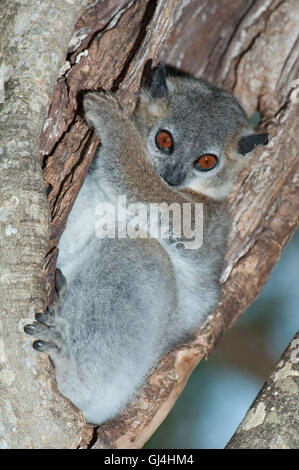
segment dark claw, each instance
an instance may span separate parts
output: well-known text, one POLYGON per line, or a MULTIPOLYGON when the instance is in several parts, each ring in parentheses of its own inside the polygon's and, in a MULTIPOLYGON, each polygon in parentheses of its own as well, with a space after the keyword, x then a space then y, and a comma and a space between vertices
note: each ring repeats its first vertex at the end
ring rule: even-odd
POLYGON ((66 290, 66 280, 62 272, 59 268, 56 268, 55 279, 55 287, 58 293, 59 297, 62 297, 66 290))
POLYGON ((42 352, 48 349, 50 345, 48 345, 50 344, 40 340, 36 340, 35 342, 34 340, 33 347, 34 349, 40 352, 42 352))
POLYGON ((41 312, 35 314, 35 320, 40 324, 44 325, 48 327, 52 327, 55 324, 52 310, 48 309, 43 313, 39 313, 41 312))
POLYGON ((36 313, 35 316, 35 320, 37 320, 37 322, 41 323, 45 323, 44 319, 45 320, 44 314, 40 313, 36 313))
POLYGON ((29 324, 25 326, 24 329, 25 333, 26 333, 30 335, 34 335, 35 331, 35 328, 33 324, 29 324))

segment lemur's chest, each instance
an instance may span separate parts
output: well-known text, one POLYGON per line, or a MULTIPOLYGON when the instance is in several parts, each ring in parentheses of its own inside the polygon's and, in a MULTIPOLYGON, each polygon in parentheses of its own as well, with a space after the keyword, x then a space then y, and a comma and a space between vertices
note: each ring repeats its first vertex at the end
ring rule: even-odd
POLYGON ((142 238, 147 239, 157 236, 161 245, 169 255, 176 279, 178 303, 180 310, 184 311, 186 315, 198 321, 197 313, 201 310, 198 300, 201 296, 202 302, 210 297, 209 293, 203 289, 201 280, 209 274, 202 271, 195 252, 191 248, 189 256, 182 256, 182 250, 177 247, 177 242, 172 238, 168 240, 167 235, 172 232, 166 224, 161 226, 162 217, 158 219, 156 210, 151 212, 149 206, 135 205, 125 195, 119 194, 114 185, 109 182, 104 176, 96 178, 94 174, 89 173, 69 215, 66 227, 59 244, 59 255, 57 264, 70 284, 89 257, 94 257, 95 244, 91 242, 97 237, 97 249, 101 250, 101 238, 112 237, 142 238))
POLYGON ((96 226, 98 219, 97 210, 98 206, 112 202, 113 193, 112 188, 106 185, 104 181, 99 185, 89 173, 79 193, 72 209, 69 215, 66 226, 59 243, 59 255, 57 265, 62 271, 69 283, 80 267, 91 254, 91 242, 96 235, 96 226))

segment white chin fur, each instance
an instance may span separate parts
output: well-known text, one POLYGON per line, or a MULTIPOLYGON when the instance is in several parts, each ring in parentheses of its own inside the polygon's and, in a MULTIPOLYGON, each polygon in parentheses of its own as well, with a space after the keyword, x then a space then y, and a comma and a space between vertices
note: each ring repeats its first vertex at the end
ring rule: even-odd
POLYGON ((189 184, 189 185, 184 188, 189 189, 190 189, 197 193, 203 194, 213 199, 219 200, 224 199, 227 197, 232 189, 232 185, 231 182, 228 182, 218 187, 214 185, 210 185, 206 182, 208 181, 203 181, 199 179, 197 179, 189 184))

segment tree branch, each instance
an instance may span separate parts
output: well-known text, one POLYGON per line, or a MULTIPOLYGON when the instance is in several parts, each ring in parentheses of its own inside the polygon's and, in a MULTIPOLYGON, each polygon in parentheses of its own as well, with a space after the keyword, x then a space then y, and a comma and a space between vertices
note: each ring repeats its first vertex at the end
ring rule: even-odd
POLYGON ((287 348, 269 379, 263 387, 234 435, 231 439, 226 448, 231 449, 238 449, 242 448, 253 449, 298 449, 299 443, 299 418, 298 403, 299 381, 299 332, 298 332, 287 348))
POLYGON ((75 440, 82 426, 79 414, 68 401, 59 397, 54 388, 48 386, 49 376, 45 360, 37 357, 32 349, 31 342, 24 337, 23 325, 32 320, 34 312, 44 310, 44 279, 43 266, 50 233, 49 209, 44 189, 40 164, 38 159, 39 137, 48 109, 52 93, 59 70, 62 65, 75 22, 81 11, 83 0, 55 0, 39 2, 32 0, 17 2, 3 0, 0 5, 0 69, 10 71, 5 75, 6 84, 2 83, 2 97, 0 107, 0 227, 1 231, 0 254, 0 356, 1 405, 0 448, 35 447, 54 447, 58 446, 69 447, 75 440), (70 432, 65 432, 66 425, 70 432))

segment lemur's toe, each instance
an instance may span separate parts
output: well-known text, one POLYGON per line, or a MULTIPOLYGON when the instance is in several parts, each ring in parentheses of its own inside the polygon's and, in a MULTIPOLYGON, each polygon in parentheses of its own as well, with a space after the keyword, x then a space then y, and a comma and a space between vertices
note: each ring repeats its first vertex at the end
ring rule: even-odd
POLYGON ((28 334, 33 335, 38 335, 42 334, 48 336, 50 333, 50 329, 46 324, 37 322, 38 321, 35 321, 31 324, 29 324, 24 327, 24 331, 28 334))
POLYGON ((45 342, 41 340, 37 340, 33 342, 33 348, 38 351, 41 352, 43 352, 49 349, 52 345, 49 343, 45 342))
POLYGON ((53 311, 49 309, 47 309, 44 313, 40 313, 40 312, 35 314, 35 320, 39 323, 43 324, 47 326, 54 326, 55 322, 54 319, 53 311))
POLYGON ((67 288, 67 284, 66 279, 62 272, 59 268, 56 269, 55 278, 55 287, 60 298, 65 294, 67 288))
POLYGON ((25 333, 29 334, 30 335, 34 335, 35 333, 35 328, 33 324, 27 324, 24 328, 25 333))
POLYGON ((68 353, 65 342, 62 335, 60 331, 58 331, 53 321, 53 317, 50 310, 50 313, 38 313, 34 316, 37 321, 35 321, 31 324, 27 324, 24 328, 25 333, 34 336, 38 339, 33 342, 33 347, 36 351, 45 352, 50 356, 56 357, 58 354, 62 354, 67 355, 68 353))
POLYGON ((40 323, 45 323, 45 318, 44 316, 45 314, 39 312, 35 314, 35 320, 40 323))

